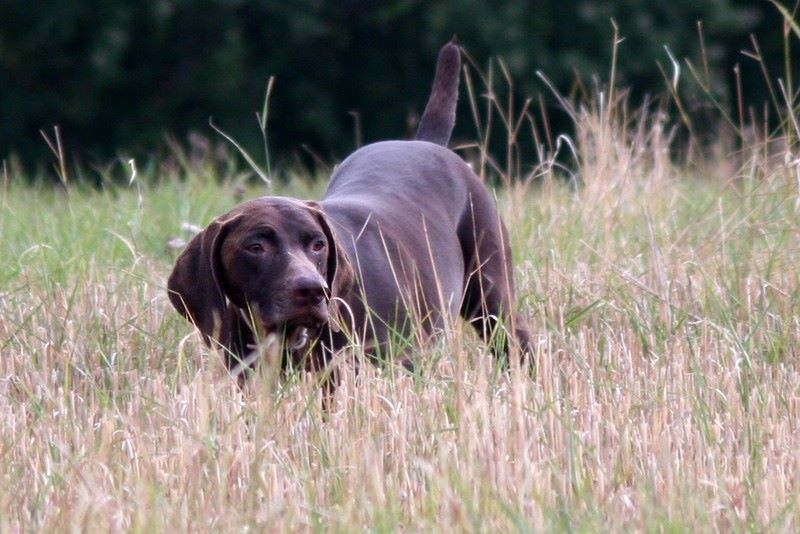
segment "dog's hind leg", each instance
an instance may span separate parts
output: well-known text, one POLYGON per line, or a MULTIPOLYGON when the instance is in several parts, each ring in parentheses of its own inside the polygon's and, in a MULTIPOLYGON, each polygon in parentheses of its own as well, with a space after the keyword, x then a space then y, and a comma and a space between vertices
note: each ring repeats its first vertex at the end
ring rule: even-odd
POLYGON ((521 364, 532 353, 531 336, 525 320, 517 313, 512 258, 507 231, 489 198, 484 195, 475 195, 460 225, 459 235, 465 260, 466 271, 465 290, 460 313, 472 325, 487 343, 498 341, 494 346, 497 355, 503 354, 510 357, 518 356, 521 364))

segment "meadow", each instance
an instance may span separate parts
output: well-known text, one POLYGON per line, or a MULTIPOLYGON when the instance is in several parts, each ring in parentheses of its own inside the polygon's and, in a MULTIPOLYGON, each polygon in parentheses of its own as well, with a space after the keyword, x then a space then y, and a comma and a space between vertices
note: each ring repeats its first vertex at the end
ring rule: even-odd
POLYGON ((317 376, 300 372, 283 378, 266 365, 243 391, 229 377, 218 354, 206 348, 195 331, 168 303, 164 284, 177 253, 169 241, 188 237, 184 225, 203 225, 241 200, 269 193, 319 199, 325 182, 300 173, 269 188, 207 154, 192 157, 179 152, 136 173, 123 161, 116 170, 133 179, 96 188, 65 179, 66 187, 30 184, 5 165, 0 204, 0 531, 414 531, 794 531, 800 528, 800 163, 790 144, 766 136, 721 140, 694 150, 691 158, 672 157, 674 119, 658 107, 634 112, 597 106, 573 109, 577 134, 560 145, 571 154, 568 173, 552 158, 535 167, 494 165, 478 156, 474 163, 491 181, 512 238, 520 309, 536 335, 535 372, 496 365, 489 351, 465 325, 458 324, 434 346, 415 355, 421 369, 413 375, 392 366, 353 365, 348 356, 341 363, 346 375, 329 413, 322 414, 317 376))

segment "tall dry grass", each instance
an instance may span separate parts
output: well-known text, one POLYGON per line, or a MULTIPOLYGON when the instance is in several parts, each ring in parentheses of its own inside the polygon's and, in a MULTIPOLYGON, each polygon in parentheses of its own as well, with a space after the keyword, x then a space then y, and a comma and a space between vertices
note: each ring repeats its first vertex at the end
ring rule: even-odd
MULTIPOLYGON (((68 184, 65 192, 20 186, 15 175, 3 183, 0 220, 0 531, 336 531, 685 530, 794 531, 800 526, 800 322, 800 207, 798 158, 789 143, 776 153, 753 141, 738 150, 720 144, 703 159, 682 164, 673 157, 675 120, 664 106, 629 112, 624 97, 572 107, 577 135, 537 146, 542 164, 526 169, 512 153, 500 164, 478 149, 477 165, 484 175, 512 169, 496 195, 513 240, 521 310, 537 335, 535 376, 496 368, 486 347, 463 325, 417 358, 421 369, 413 377, 390 366, 348 365, 330 414, 320 414, 320 391, 314 375, 297 374, 281 380, 268 368, 242 392, 227 375, 220 361, 168 304, 164 286, 175 253, 164 246, 185 223, 201 224, 235 204, 243 191, 237 179, 219 180, 219 168, 188 160, 173 170, 146 169, 129 188, 109 186, 99 193, 68 184), (555 147, 568 152, 575 184, 562 181, 555 147)), ((276 192, 311 197, 320 191, 301 177, 276 192)), ((504 121, 519 131, 520 117, 504 121)), ((245 196, 263 194, 251 186, 245 196)))

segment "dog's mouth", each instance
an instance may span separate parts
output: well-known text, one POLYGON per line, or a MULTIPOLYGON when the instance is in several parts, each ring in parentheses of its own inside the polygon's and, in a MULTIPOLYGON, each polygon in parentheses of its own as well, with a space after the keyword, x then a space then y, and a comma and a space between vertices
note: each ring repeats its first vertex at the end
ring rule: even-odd
POLYGON ((323 322, 315 317, 303 317, 286 322, 282 329, 284 333, 285 346, 292 351, 298 351, 307 347, 311 338, 311 332, 317 330, 322 326, 323 322))
POLYGON ((275 347, 272 340, 279 340, 281 348, 298 357, 298 352, 307 349, 322 326, 328 322, 327 308, 323 306, 301 315, 296 315, 287 319, 272 321, 263 318, 255 324, 256 328, 256 343, 247 346, 252 351, 246 359, 236 364, 232 371, 233 376, 238 376, 246 369, 265 354, 277 354, 269 350, 265 351, 269 346, 275 347), (265 340, 263 345, 258 340, 265 340))
POLYGON ((285 347, 292 351, 298 351, 306 348, 313 337, 314 333, 327 323, 329 318, 327 308, 323 303, 305 310, 278 321, 265 322, 265 326, 268 332, 273 332, 282 335, 285 347))
POLYGON ((325 301, 312 306, 295 309, 287 313, 256 313, 259 318, 256 336, 265 339, 272 334, 281 339, 283 347, 293 352, 301 350, 307 347, 321 327, 328 323, 329 319, 328 307, 325 301))

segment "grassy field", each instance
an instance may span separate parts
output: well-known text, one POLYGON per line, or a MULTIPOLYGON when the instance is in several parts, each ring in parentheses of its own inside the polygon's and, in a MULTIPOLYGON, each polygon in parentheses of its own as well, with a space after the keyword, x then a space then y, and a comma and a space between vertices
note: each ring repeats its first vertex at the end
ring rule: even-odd
MULTIPOLYGON (((100 191, 70 184, 65 190, 22 185, 21 177, 6 172, 0 209, 0 531, 356 531, 632 531, 796 531, 800 526, 800 169, 790 152, 771 153, 755 142, 738 151, 721 149, 683 165, 670 162, 666 119, 652 116, 612 124, 589 112, 577 118, 574 167, 582 185, 576 189, 552 178, 555 168, 542 167, 535 186, 516 185, 497 188, 498 202, 512 234, 521 309, 537 337, 536 374, 497 369, 485 347, 462 325, 453 325, 453 335, 419 357, 420 376, 365 365, 357 375, 349 369, 328 417, 321 415, 316 376, 301 373, 281 382, 269 368, 242 393, 228 377, 218 356, 205 348, 193 328, 169 306, 164 282, 176 255, 166 242, 185 235, 182 223, 203 224, 241 200, 266 193, 262 186, 243 186, 204 160, 141 171, 131 186, 109 186, 100 191)), ((298 177, 270 192, 318 198, 323 186, 298 177)))

